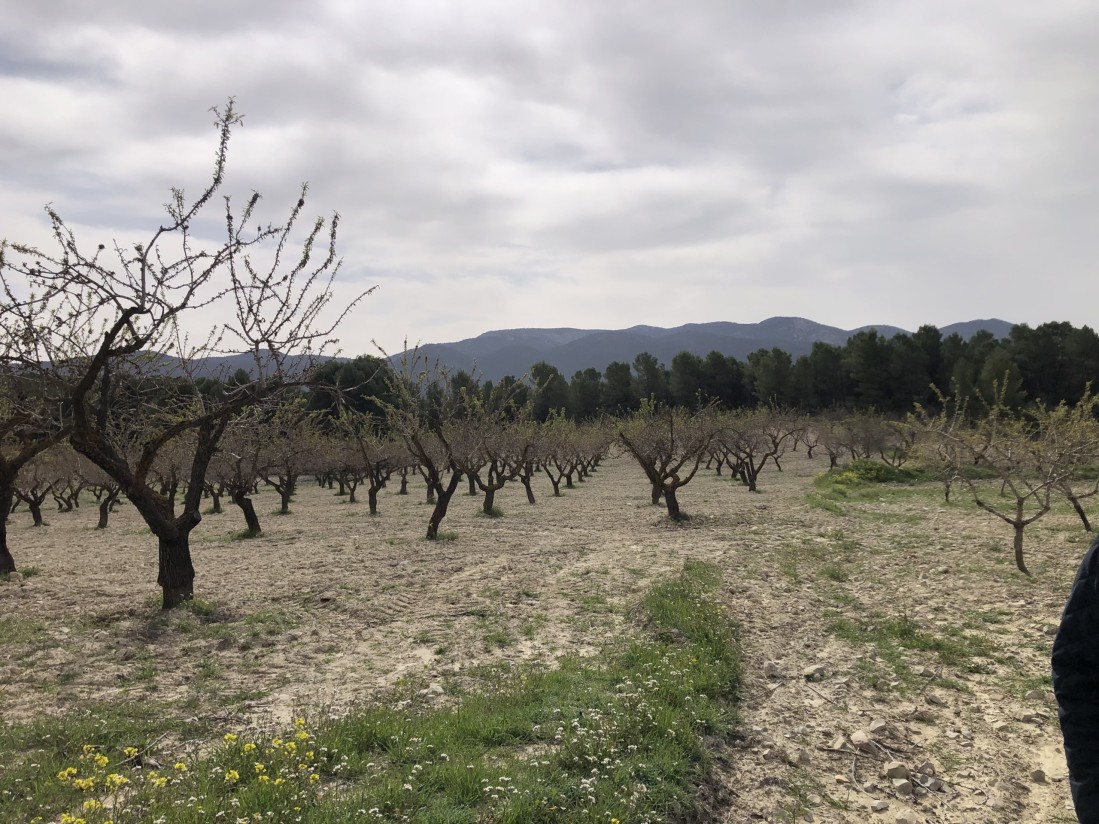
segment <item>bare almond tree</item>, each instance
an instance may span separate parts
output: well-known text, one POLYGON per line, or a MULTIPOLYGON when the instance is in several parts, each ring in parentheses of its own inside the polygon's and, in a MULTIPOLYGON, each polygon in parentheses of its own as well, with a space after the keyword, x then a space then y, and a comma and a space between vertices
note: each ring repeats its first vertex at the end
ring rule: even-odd
POLYGON ((1050 512, 1053 494, 1063 491, 1083 463, 1095 455, 1099 434, 1093 421, 1099 398, 1089 391, 1074 405, 1062 403, 1052 409, 1040 404, 1023 411, 1013 410, 1001 388, 997 388, 997 399, 988 405, 987 415, 971 418, 965 397, 941 398, 942 412, 934 414, 918 408, 916 419, 927 437, 924 446, 927 455, 950 462, 949 471, 965 484, 977 506, 1013 527, 1013 551, 1017 568, 1026 575, 1030 574, 1025 562, 1023 541, 1025 528, 1050 512))
POLYGON ((653 505, 657 504, 662 495, 667 507, 668 517, 675 522, 685 520, 689 517, 681 509, 677 497, 678 491, 692 480, 709 451, 709 447, 717 431, 711 410, 707 409, 694 413, 681 408, 656 409, 653 404, 643 403, 641 410, 621 425, 618 437, 624 448, 639 464, 650 481, 653 505))
POLYGON ((465 447, 459 440, 462 431, 455 425, 463 408, 463 397, 453 384, 447 371, 438 364, 427 364, 417 349, 404 356, 400 371, 387 372, 390 387, 389 398, 383 401, 387 429, 404 442, 428 488, 428 502, 434 504, 426 532, 427 540, 438 539, 439 528, 447 513, 450 502, 463 477, 459 461, 465 447))
POLYGON ((228 195, 217 200, 225 182, 230 136, 242 120, 232 102, 213 110, 218 137, 211 179, 192 200, 180 189, 172 189, 165 220, 140 243, 85 243, 52 207, 47 207, 54 242, 50 248, 5 244, 0 272, 5 314, 19 327, 18 349, 6 357, 25 365, 49 365, 51 376, 64 386, 71 445, 114 478, 157 538, 159 549, 158 581, 166 609, 193 597, 194 572, 188 535, 198 525, 204 478, 230 418, 276 389, 307 380, 317 357, 332 347, 334 329, 363 295, 328 313, 333 281, 340 264, 335 248, 338 215, 302 226, 307 186, 303 186, 285 221, 261 224, 258 219, 259 193, 253 193, 239 209, 228 195), (198 392, 194 386, 203 357, 244 351, 252 357, 252 379, 215 396, 198 392), (152 471, 162 452, 181 440, 190 445, 181 501, 172 501, 158 491, 152 471), (117 441, 115 422, 119 415, 141 416, 146 433, 131 454, 117 441), (201 320, 195 314, 215 306, 232 308, 232 318, 193 340, 186 331, 201 320), (198 233, 219 210, 225 237, 212 241, 198 233))
MULTIPOLYGON (((7 308, 14 297, 9 293, 0 309, 0 575, 16 572, 16 563, 8 545, 7 518, 16 500, 16 481, 26 466, 69 435, 60 393, 56 385, 37 363, 22 356, 25 335, 23 319, 16 313, 8 313, 7 308)), ((3 262, 4 246, 0 243, 0 266, 3 262)))

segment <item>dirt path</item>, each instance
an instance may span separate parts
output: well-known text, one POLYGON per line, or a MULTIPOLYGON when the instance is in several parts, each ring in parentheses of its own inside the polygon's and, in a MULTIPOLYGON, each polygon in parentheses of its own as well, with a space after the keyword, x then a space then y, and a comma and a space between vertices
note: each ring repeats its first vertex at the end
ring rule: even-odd
POLYGON ((680 495, 691 525, 674 528, 650 505, 642 474, 624 459, 612 460, 584 484, 555 500, 544 482, 536 507, 528 506, 520 486, 497 496, 507 516, 490 520, 478 514, 478 498, 456 497, 443 528, 457 540, 422 541, 429 509, 418 485, 408 497, 383 492, 379 518, 306 482, 289 516, 274 516, 275 494, 257 496, 265 536, 252 541, 232 538, 244 524, 236 510, 207 517, 193 540, 200 609, 163 616, 156 607, 154 543, 129 506, 117 513, 107 531, 94 530, 94 509, 49 516, 50 527, 33 529, 25 512, 16 512, 9 533, 18 565, 37 572, 0 592, 0 717, 17 720, 98 700, 160 701, 185 711, 258 719, 287 717, 299 707, 347 707, 395 686, 415 691, 486 662, 596 653, 628 628, 630 607, 650 584, 698 557, 724 569, 726 602, 742 628, 746 677, 742 737, 720 755, 719 821, 895 822, 906 812, 919 822, 1071 822, 1057 722, 1048 687, 1049 634, 1088 538, 1070 512, 1054 513, 1027 532, 1032 581, 1013 571, 1007 530, 963 501, 947 506, 937 488, 822 508, 806 498, 825 463, 796 454, 763 474, 759 495, 711 474, 701 475, 680 495), (912 793, 883 774, 886 762, 895 759, 913 773, 912 793), (913 779, 926 762, 935 768, 926 793, 913 779), (851 735, 866 732, 864 750, 852 747, 851 735))

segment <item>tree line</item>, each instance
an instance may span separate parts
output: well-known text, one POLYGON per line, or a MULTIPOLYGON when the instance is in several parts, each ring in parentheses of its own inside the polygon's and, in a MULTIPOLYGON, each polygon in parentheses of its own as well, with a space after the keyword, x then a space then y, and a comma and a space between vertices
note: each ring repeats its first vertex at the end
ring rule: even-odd
MULTIPOLYGON (((1028 402, 1050 405, 1080 398, 1088 384, 1099 384, 1099 335, 1088 326, 1077 328, 1066 322, 1048 322, 1032 328, 1025 324, 1014 325, 1008 337, 1000 340, 983 330, 966 340, 955 332, 944 337, 936 327, 927 324, 911 335, 900 333, 888 338, 873 330, 858 332, 843 347, 817 341, 810 352, 797 358, 778 348, 756 350, 743 360, 714 351, 705 356, 683 351, 667 366, 650 353, 640 352, 631 363, 615 360, 602 371, 590 367, 567 377, 547 361, 533 364, 518 400, 531 400, 536 421, 561 410, 574 421, 636 412, 645 401, 696 410, 712 402, 725 409, 750 408, 760 404, 773 404, 807 413, 836 409, 906 414, 916 405, 935 407, 938 391, 952 388, 963 396, 976 395, 990 401, 995 395, 1016 410, 1028 402)), ((329 364, 327 374, 349 383, 354 374, 377 369, 368 356, 350 365, 329 364)), ((473 385, 475 377, 461 370, 451 378, 458 385, 473 385)), ((525 382, 509 375, 499 382, 509 387, 525 382)), ((480 384, 485 391, 493 391, 492 381, 480 384)))

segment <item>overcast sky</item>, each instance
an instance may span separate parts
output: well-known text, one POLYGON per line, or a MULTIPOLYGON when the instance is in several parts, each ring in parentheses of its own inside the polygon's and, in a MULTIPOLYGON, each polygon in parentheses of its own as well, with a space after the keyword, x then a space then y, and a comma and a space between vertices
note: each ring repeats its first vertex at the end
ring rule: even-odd
POLYGON ((155 230, 171 185, 198 192, 208 176, 216 137, 209 109, 233 95, 246 121, 231 143, 227 191, 243 201, 258 189, 269 219, 278 219, 303 180, 310 182, 310 211, 342 214, 340 299, 377 284, 340 334, 345 355, 372 351, 372 337, 393 352, 409 341, 444 342, 513 327, 617 328, 796 315, 847 329, 878 322, 907 328, 991 317, 1034 325, 1055 319, 1096 326, 1099 310, 1099 6, 1094 0, 876 0, 552 1, 191 0, 177 4, 144 0, 7 0, 0 37, 0 237, 40 242, 48 201, 91 242, 155 230))

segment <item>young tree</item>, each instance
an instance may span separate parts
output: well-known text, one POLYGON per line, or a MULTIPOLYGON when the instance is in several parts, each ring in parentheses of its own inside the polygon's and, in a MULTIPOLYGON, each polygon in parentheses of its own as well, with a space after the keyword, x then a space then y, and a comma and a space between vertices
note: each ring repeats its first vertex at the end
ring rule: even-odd
POLYGON ((280 497, 279 514, 289 514, 291 500, 297 489, 299 478, 311 467, 310 463, 320 446, 320 437, 317 425, 317 413, 308 412, 305 397, 299 394, 281 397, 261 423, 267 436, 263 452, 264 457, 258 465, 259 475, 264 482, 276 490, 280 497))
POLYGON ((207 479, 222 487, 236 506, 240 509, 245 521, 245 536, 256 537, 261 534, 261 525, 250 495, 257 485, 266 455, 265 448, 268 438, 266 423, 267 410, 260 404, 243 410, 231 419, 208 470, 207 479))
POLYGON ((618 437, 627 452, 637 461, 650 481, 654 506, 662 495, 666 504, 669 518, 674 521, 686 520, 688 516, 681 510, 677 497, 678 490, 689 483, 697 472, 716 433, 713 417, 707 409, 695 414, 679 408, 659 409, 650 404, 643 404, 642 409, 622 425, 618 437))
POLYGON ((277 388, 306 380, 318 356, 333 343, 332 332, 361 297, 351 301, 330 319, 325 312, 339 263, 335 247, 338 216, 300 228, 307 189, 304 185, 285 222, 257 226, 257 192, 239 209, 225 196, 220 221, 226 231, 222 241, 210 241, 198 234, 225 181, 230 136, 241 120, 232 100, 214 112, 218 136, 212 178, 194 200, 181 189, 172 189, 165 220, 142 243, 84 244, 56 210, 47 206, 55 246, 50 250, 15 244, 4 246, 0 273, 7 312, 23 320, 19 356, 22 363, 49 364, 52 377, 64 385, 71 444, 116 480, 159 541, 158 580, 166 609, 193 597, 194 572, 188 537, 199 522, 204 477, 231 417, 277 388), (196 363, 200 357, 244 350, 253 357, 252 381, 227 389, 221 397, 196 391, 196 363), (164 450, 181 441, 190 445, 184 495, 178 504, 161 494, 153 482, 153 466, 164 450), (232 307, 234 317, 195 342, 186 331, 198 312, 215 304, 232 307), (115 437, 118 414, 141 415, 146 432, 131 455, 115 437), (146 394, 149 385, 164 386, 166 373, 175 373, 175 392, 146 394))
MULTIPOLYGON (((17 479, 28 464, 68 436, 61 396, 54 384, 33 357, 28 358, 23 344, 26 327, 32 319, 9 309, 14 301, 13 295, 7 291, 5 304, 0 307, 0 575, 16 572, 16 564, 8 544, 7 517, 15 504, 17 479)), ((4 246, 0 243, 0 268, 3 264, 4 246)))
POLYGON ((1099 398, 1089 392, 1073 406, 1063 403, 1050 409, 1041 404, 1026 412, 1017 413, 1004 401, 1002 391, 984 416, 970 420, 965 397, 943 398, 943 411, 934 416, 918 409, 920 423, 938 459, 951 461, 950 470, 965 483, 977 506, 1011 525, 1014 531, 1013 550, 1017 568, 1025 574, 1030 575, 1024 560, 1023 541, 1025 528, 1050 511, 1052 494, 1071 479, 1082 461, 1096 453, 1095 409, 1099 406, 1099 398), (977 466, 993 474, 993 482, 980 478, 971 470, 977 466))
POLYGON ((426 534, 427 540, 435 540, 452 498, 462 479, 460 460, 462 449, 454 423, 463 411, 464 398, 454 387, 446 370, 438 365, 428 366, 417 350, 404 356, 400 372, 390 371, 390 399, 385 404, 387 428, 397 437, 402 439, 427 484, 429 501, 434 503, 426 534))

